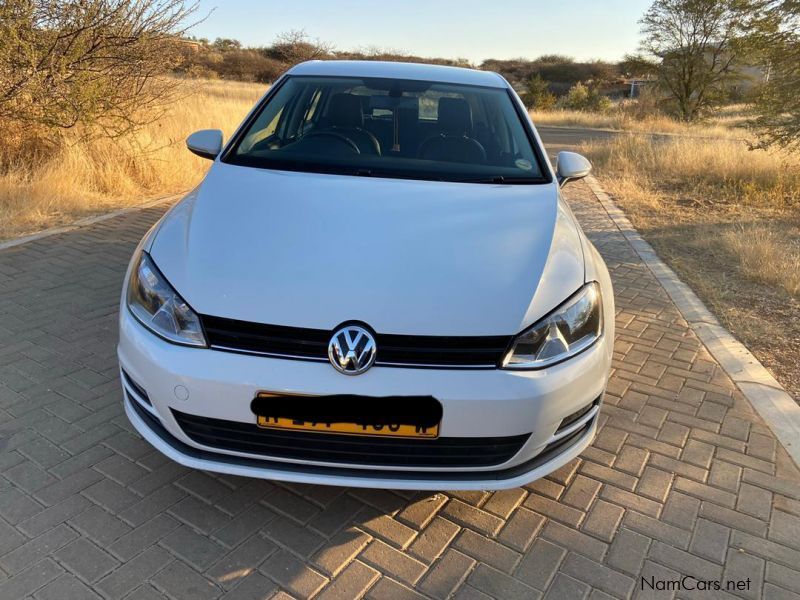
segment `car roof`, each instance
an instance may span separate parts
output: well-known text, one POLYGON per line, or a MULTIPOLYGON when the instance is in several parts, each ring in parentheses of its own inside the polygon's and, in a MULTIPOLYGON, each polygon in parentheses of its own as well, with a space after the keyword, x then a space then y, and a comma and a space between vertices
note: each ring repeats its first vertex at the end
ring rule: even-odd
POLYGON ((498 88, 506 88, 510 85, 497 73, 466 68, 418 63, 391 62, 387 61, 314 60, 298 64, 288 71, 289 75, 363 77, 417 80, 456 84, 473 85, 498 88))

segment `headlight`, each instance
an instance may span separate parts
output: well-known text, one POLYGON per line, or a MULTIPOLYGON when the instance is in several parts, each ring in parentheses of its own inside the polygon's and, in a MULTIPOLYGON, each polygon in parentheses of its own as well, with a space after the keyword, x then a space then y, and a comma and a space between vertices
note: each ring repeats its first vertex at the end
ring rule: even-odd
POLYGON ((593 344, 602 335, 602 305, 599 285, 595 281, 587 284, 549 315, 516 337, 501 366, 508 369, 533 369, 542 368, 564 360, 581 352, 593 344))
POLYGON ((127 294, 127 304, 133 315, 146 327, 166 340, 179 344, 205 347, 206 343, 198 316, 171 286, 157 268, 147 253, 141 252, 137 262, 131 272, 127 294))

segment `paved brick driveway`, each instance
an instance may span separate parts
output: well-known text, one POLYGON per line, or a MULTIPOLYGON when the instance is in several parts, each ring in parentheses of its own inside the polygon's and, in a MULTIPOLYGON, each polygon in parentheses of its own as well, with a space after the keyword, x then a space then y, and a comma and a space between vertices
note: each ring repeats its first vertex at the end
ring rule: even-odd
MULTIPOLYGON (((178 599, 296 597, 444 598, 643 597, 640 576, 671 579, 690 574, 703 579, 752 580, 743 597, 800 598, 800 474, 771 434, 688 328, 658 283, 644 267, 583 184, 568 187, 573 208, 612 268, 618 303, 617 359, 596 443, 570 465, 527 488, 501 492, 427 494, 276 484, 187 470, 163 458, 132 432, 122 410, 115 355, 117 300, 124 267, 136 241, 161 211, 152 209, 0 252, 0 599, 15 599, 31 594, 40 599, 169 597, 178 599)), ((673 597, 673 592, 650 593, 657 598, 673 597)), ((696 597, 728 597, 722 591, 696 597)))

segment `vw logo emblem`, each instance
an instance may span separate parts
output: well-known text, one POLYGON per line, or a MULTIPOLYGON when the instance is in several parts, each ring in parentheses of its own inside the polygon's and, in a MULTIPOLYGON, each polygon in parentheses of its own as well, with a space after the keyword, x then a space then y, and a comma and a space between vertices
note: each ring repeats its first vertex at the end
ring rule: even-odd
POLYGON ((376 353, 376 345, 372 334, 364 328, 356 325, 349 325, 342 327, 335 331, 328 345, 328 356, 331 363, 338 371, 347 375, 358 375, 368 370, 375 361, 376 353))

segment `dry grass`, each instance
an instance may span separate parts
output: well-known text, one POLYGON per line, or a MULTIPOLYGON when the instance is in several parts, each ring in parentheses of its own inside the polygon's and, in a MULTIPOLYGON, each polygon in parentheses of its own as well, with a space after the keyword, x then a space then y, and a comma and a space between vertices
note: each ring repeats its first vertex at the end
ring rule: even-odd
POLYGON ((82 217, 142 202, 148 199, 189 189, 201 179, 210 163, 186 151, 184 140, 194 129, 219 128, 229 135, 265 90, 263 85, 221 81, 195 81, 187 83, 186 95, 174 105, 165 117, 133 135, 117 141, 103 140, 84 141, 80 139, 77 132, 66 135, 54 149, 22 160, 9 155, 0 158, 0 239, 13 237, 51 226, 66 223, 82 217))
POLYGON ((734 230, 725 231, 720 240, 723 246, 738 259, 740 268, 744 276, 756 282, 785 289, 792 296, 800 299, 800 245, 798 237, 790 232, 780 232, 776 227, 763 224, 739 226, 734 230))
POLYGON ((638 115, 628 108, 633 105, 621 104, 607 113, 603 113, 569 110, 531 111, 532 118, 537 125, 548 126, 595 128, 644 133, 654 133, 703 137, 741 138, 747 133, 742 127, 746 119, 746 107, 742 105, 733 105, 725 108, 712 118, 700 123, 689 124, 675 120, 665 115, 638 115))
POLYGON ((585 152, 601 170, 614 175, 614 185, 629 185, 629 191, 637 197, 637 202, 656 207, 665 201, 668 207, 676 206, 682 208, 671 217, 694 219, 690 209, 710 210, 715 213, 723 212, 729 216, 748 216, 752 211, 781 212, 789 211, 800 206, 800 158, 778 152, 750 151, 742 141, 731 139, 719 139, 712 142, 690 138, 676 137, 654 139, 648 136, 618 136, 607 142, 594 142, 582 145, 581 151, 585 152))
POLYGON ((743 142, 731 139, 708 141, 681 137, 619 136, 609 141, 586 143, 579 149, 593 160, 604 185, 658 252, 703 299, 726 326, 756 354, 796 398, 800 399, 800 157, 775 152, 749 151, 743 142))

